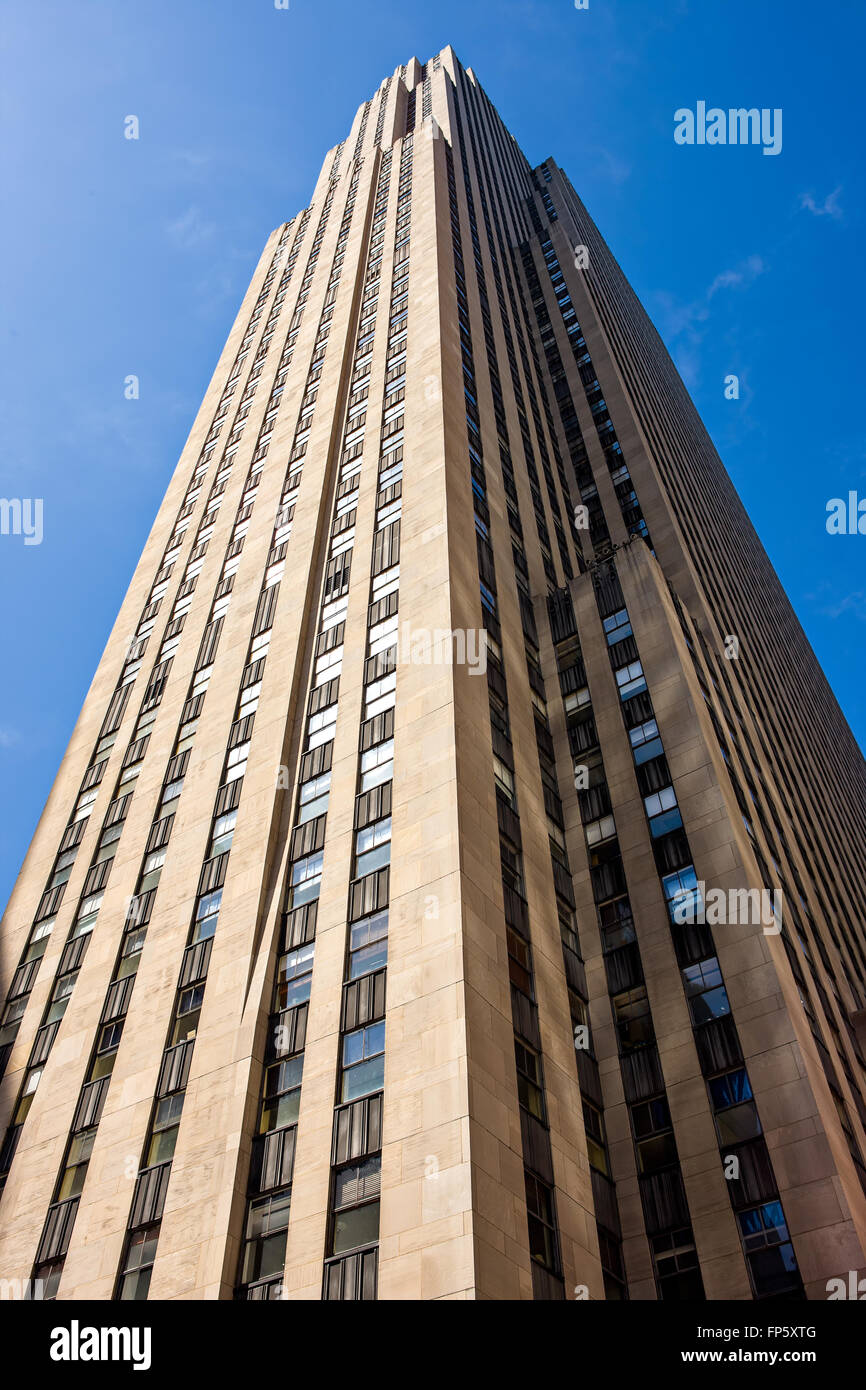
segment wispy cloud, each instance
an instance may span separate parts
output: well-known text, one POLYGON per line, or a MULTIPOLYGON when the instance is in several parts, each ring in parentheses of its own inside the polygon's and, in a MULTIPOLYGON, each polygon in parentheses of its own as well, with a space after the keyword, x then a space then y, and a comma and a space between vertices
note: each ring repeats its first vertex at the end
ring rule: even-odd
POLYGON ((175 164, 189 172, 197 172, 212 165, 214 158, 212 154, 208 151, 193 149, 179 148, 168 152, 168 161, 175 164))
POLYGON ((213 237, 216 227, 214 223, 206 220, 197 206, 191 206, 181 216, 167 224, 166 231, 169 239, 178 249, 185 250, 196 249, 213 237))
POLYGON ((0 725, 0 748, 10 748, 16 745, 20 740, 20 734, 18 730, 5 726, 0 725))
POLYGON ((708 302, 720 289, 746 286, 752 282, 765 271, 766 267, 761 257, 757 255, 752 255, 743 262, 737 268, 725 270, 715 277, 707 292, 706 297, 708 302))
POLYGON ((701 350, 711 312, 711 304, 721 291, 747 288, 769 268, 761 256, 753 254, 740 263, 717 274, 702 296, 690 302, 683 302, 667 291, 659 291, 653 296, 657 326, 668 346, 687 388, 697 387, 700 375, 701 350))
POLYGON ((818 217, 828 216, 835 220, 842 220, 843 213, 839 203, 839 197, 842 191, 841 184, 825 197, 823 203, 819 204, 812 193, 805 193, 800 195, 800 208, 818 217))
POLYGON ((818 591, 806 595, 807 600, 815 604, 819 613, 825 617, 834 620, 847 616, 852 616, 859 621, 866 622, 866 591, 862 590, 851 591, 847 594, 835 596, 831 599, 828 595, 829 585, 823 582, 818 591))
POLYGON ((616 185, 620 185, 628 179, 632 171, 632 166, 608 148, 603 146, 596 146, 589 154, 596 156, 602 175, 616 185))

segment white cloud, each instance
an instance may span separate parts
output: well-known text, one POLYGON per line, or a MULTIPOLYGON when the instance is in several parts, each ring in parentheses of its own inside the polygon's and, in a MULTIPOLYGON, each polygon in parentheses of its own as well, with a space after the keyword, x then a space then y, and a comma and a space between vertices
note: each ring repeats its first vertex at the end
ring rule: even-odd
POLYGON ((753 254, 737 265, 717 274, 702 296, 694 301, 683 303, 667 291, 658 291, 653 297, 657 307, 654 316, 661 335, 666 342, 685 384, 691 389, 697 386, 700 375, 700 352, 711 313, 711 301, 723 290, 746 288, 767 270, 767 265, 761 256, 753 254))
POLYGON ((215 224, 206 220, 197 206, 191 206, 186 212, 166 226, 166 231, 170 241, 181 250, 194 249, 211 239, 216 229, 215 224))
POLYGON ((752 282, 766 270, 765 264, 759 255, 751 255, 735 269, 729 269, 717 275, 707 291, 706 300, 711 299, 720 289, 744 286, 752 282))
POLYGON ((800 207, 817 217, 828 216, 835 220, 842 220, 843 213, 838 201, 840 195, 842 191, 841 185, 836 188, 824 199, 823 203, 819 205, 811 193, 800 194, 800 207))
POLYGON ((849 615, 860 621, 866 622, 866 591, 860 590, 851 592, 838 598, 834 601, 820 603, 821 594, 808 595, 809 599, 820 602, 819 612, 824 616, 832 620, 849 615))

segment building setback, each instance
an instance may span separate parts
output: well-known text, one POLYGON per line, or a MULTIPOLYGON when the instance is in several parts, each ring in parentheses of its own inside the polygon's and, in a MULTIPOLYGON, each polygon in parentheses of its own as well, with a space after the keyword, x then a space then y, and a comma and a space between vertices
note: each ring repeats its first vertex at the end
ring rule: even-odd
POLYGON ((309 207, 269 237, 122 605, 1 925, 0 1278, 34 1282, 35 1297, 66 1299, 817 1299, 866 1263, 865 764, 669 355, 565 174, 552 160, 532 169, 480 86, 450 50, 399 68, 359 110, 345 142, 327 154, 309 207))

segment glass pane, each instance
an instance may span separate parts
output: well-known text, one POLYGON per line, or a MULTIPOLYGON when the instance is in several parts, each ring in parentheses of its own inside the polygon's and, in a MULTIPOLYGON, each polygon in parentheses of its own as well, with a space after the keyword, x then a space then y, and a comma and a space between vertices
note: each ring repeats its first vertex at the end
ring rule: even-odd
POLYGON ((375 1242, 378 1238, 379 1230, 379 1202, 373 1202, 338 1213, 334 1218, 333 1253, 338 1254, 347 1250, 375 1242))
POLYGON ((748 1101, 739 1105, 730 1107, 715 1116, 720 1143, 732 1143, 757 1137, 762 1131, 754 1102, 748 1101))
POLYGON ((384 1056, 380 1056, 350 1068, 343 1073, 341 1101, 346 1102, 382 1089, 384 1084, 384 1056))

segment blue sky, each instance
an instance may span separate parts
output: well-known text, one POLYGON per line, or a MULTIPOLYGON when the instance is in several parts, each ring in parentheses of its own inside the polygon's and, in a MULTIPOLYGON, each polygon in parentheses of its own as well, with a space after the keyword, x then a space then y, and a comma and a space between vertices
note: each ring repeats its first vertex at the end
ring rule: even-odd
POLYGON ((865 538, 825 533, 826 502, 853 489, 866 497, 862 374, 863 118, 860 108, 866 8, 854 0, 818 5, 800 0, 593 0, 580 12, 572 1, 394 3, 292 0, 286 12, 269 0, 77 0, 4 0, 2 166, 3 421, 0 497, 43 498, 43 542, 25 547, 22 536, 0 535, 0 617, 6 673, 0 692, 0 903, 8 896, 144 541, 267 233, 307 204, 325 150, 345 136, 357 107, 399 63, 453 44, 465 66, 472 66, 533 164, 551 154, 566 169, 651 314, 679 366, 860 743, 866 742, 866 704, 861 677, 866 621, 865 538), (783 152, 768 158, 758 148, 677 146, 673 113, 700 100, 711 106, 783 108, 783 152), (740 377, 740 400, 724 399, 726 374, 740 377), (128 114, 140 117, 140 140, 122 138, 128 114), (124 400, 124 377, 140 377, 140 399, 124 400))

